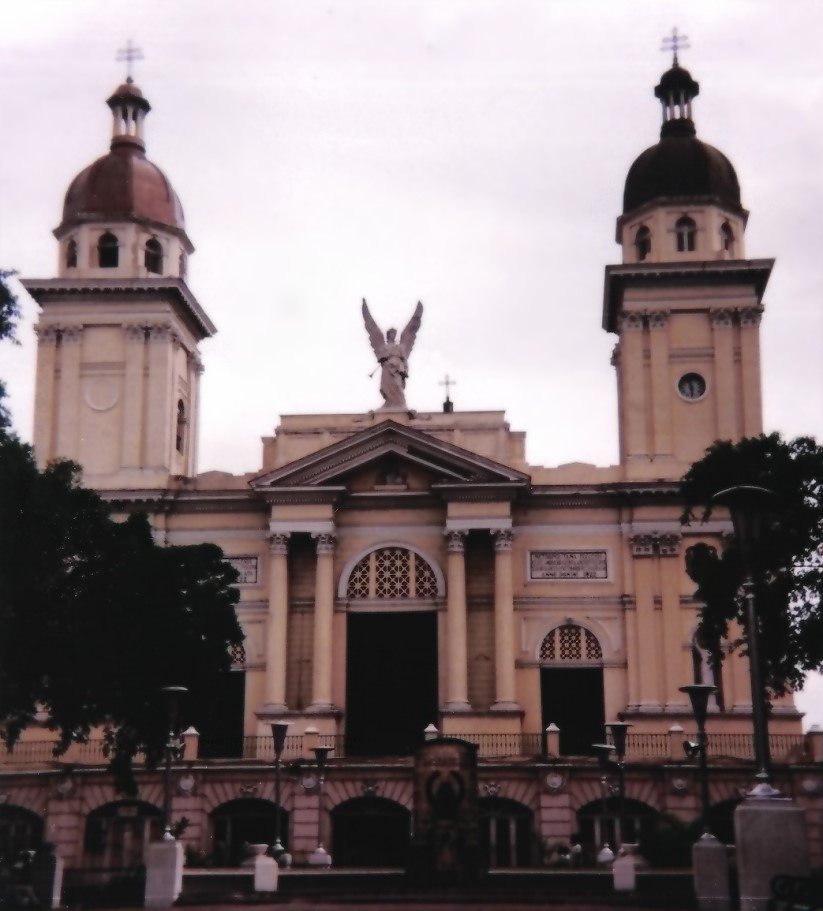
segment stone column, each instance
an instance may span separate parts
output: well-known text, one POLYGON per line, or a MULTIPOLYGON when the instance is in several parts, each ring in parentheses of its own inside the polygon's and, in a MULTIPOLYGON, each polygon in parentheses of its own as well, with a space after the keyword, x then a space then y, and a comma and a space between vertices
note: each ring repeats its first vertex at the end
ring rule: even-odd
POLYGON ((42 468, 54 455, 54 431, 56 395, 55 380, 58 332, 54 327, 36 327, 38 342, 36 380, 34 440, 35 453, 38 463, 42 468))
POLYGON ((264 702, 266 711, 281 712, 287 710, 286 697, 286 672, 288 617, 288 534, 273 534, 270 539, 268 610, 266 649, 266 665, 264 702))
POLYGON ((743 422, 742 435, 748 437, 763 433, 762 420, 761 382, 760 360, 759 327, 762 312, 761 308, 753 307, 739 311, 740 333, 741 373, 743 404, 743 422))
POLYGON ((640 660, 638 665, 639 705, 643 707, 659 709, 662 702, 660 688, 660 665, 663 659, 659 652, 658 619, 654 601, 654 568, 655 536, 648 534, 639 534, 631 537, 630 542, 632 552, 635 581, 636 623, 638 643, 637 654, 640 660))
POLYGON ((80 393, 80 372, 82 345, 82 326, 73 326, 62 329, 61 334, 59 363, 60 375, 57 409, 56 446, 52 456, 70 458, 80 462, 79 441, 80 393))
POLYGON ((146 414, 146 437, 145 468, 168 469, 171 455, 171 435, 174 415, 172 405, 172 379, 174 334, 169 326, 157 325, 150 327, 148 350, 148 372, 146 414))
POLYGON ((717 410, 717 439, 737 439, 739 435, 739 417, 740 401, 735 374, 733 313, 730 309, 711 310, 710 315, 712 327, 714 354, 714 377, 715 389, 714 398, 717 410))
POLYGON ((146 329, 139 325, 125 325, 125 359, 123 384, 122 467, 137 468, 142 467, 145 426, 144 407, 145 381, 145 357, 146 329))
POLYGON ((645 371, 644 350, 644 320, 642 314, 632 312, 622 314, 620 318, 620 329, 621 411, 620 420, 622 456, 627 459, 639 456, 647 456, 649 451, 645 371))
POLYGON ((331 534, 317 534, 316 539, 317 560, 316 565, 314 629, 312 702, 308 710, 317 712, 332 709, 332 661, 334 588, 333 565, 336 538, 331 534))
POLYGON ((496 700, 491 709, 502 711, 519 709, 516 699, 515 678, 515 639, 511 550, 514 533, 511 529, 494 530, 495 564, 495 600, 494 604, 495 624, 495 660, 496 700))
POLYGON ((671 380, 670 375, 668 326, 669 314, 666 310, 648 314, 650 341, 650 362, 653 396, 652 406, 654 453, 659 456, 673 454, 673 449, 671 409, 671 380))
POLYGON ((674 533, 659 535, 658 548, 660 556, 660 583, 662 615, 662 628, 663 648, 661 656, 664 680, 664 696, 666 704, 673 706, 685 706, 689 699, 679 691, 679 687, 692 681, 689 650, 684 649, 684 636, 680 605, 680 593, 681 563, 679 559, 681 544, 681 535, 674 533))
POLYGON ((447 625, 447 657, 448 662, 447 675, 447 698, 445 707, 447 711, 465 711, 470 709, 468 698, 467 649, 467 613, 465 579, 465 531, 446 531, 448 556, 447 625))

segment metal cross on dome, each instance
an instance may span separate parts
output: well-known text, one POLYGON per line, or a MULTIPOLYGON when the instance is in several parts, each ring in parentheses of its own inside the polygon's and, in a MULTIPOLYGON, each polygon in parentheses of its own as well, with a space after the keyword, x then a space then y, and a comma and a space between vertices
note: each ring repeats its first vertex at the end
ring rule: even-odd
POLYGON ((679 34, 677 27, 673 27, 671 36, 665 36, 662 40, 661 51, 667 52, 670 51, 673 53, 673 66, 678 66, 678 50, 689 49, 690 47, 688 36, 679 34))
POLYGON ((133 80, 133 61, 145 59, 141 49, 132 43, 131 39, 127 39, 125 47, 118 49, 116 53, 116 62, 126 62, 127 82, 132 84, 133 80))
POLYGON ((457 385, 457 382, 450 378, 449 374, 446 374, 444 380, 439 381, 439 385, 445 386, 446 390, 446 398, 449 399, 450 397, 450 391, 451 387, 457 385))

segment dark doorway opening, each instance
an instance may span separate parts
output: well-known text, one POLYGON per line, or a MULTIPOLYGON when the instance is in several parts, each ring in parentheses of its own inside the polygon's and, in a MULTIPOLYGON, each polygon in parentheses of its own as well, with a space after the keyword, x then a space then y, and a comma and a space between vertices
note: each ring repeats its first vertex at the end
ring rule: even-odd
POLYGON ((244 754, 244 727, 245 673, 241 671, 228 671, 220 676, 207 693, 192 694, 187 720, 199 731, 199 758, 241 758, 244 754))
POLYGON ((592 744, 605 742, 605 712, 602 667, 577 667, 561 668, 549 667, 541 669, 541 692, 543 729, 553 722, 560 728, 560 752, 564 755, 594 755, 592 744))
POLYGON ((350 613, 348 617, 347 648, 346 734, 345 749, 348 756, 411 755, 424 743, 424 728, 437 719, 438 707, 437 666, 437 619, 435 611, 411 612, 350 613))
POLYGON ((352 799, 337 806, 332 812, 332 850, 335 866, 348 867, 381 866, 406 868, 410 843, 411 814, 405 807, 389 799, 372 796, 352 799))
POLYGON ((534 850, 533 821, 532 811, 526 806, 510 799, 489 797, 480 800, 479 806, 481 862, 486 869, 521 867, 529 867, 533 865, 534 850))
POLYGON ((587 863, 595 864, 597 854, 604 843, 609 845, 616 853, 623 844, 634 844, 644 841, 650 837, 658 815, 654 808, 638 800, 626 798, 621 806, 619 798, 611 796, 603 800, 595 800, 581 807, 577 813, 579 837, 584 850, 584 858, 587 863))
MULTIPOLYGON (((217 807, 212 814, 214 852, 211 861, 214 866, 237 866, 249 857, 248 844, 273 844, 277 822, 277 805, 270 801, 258 798, 239 798, 227 802, 217 807)), ((280 823, 281 842, 288 850, 289 838, 289 813, 281 808, 280 823)))

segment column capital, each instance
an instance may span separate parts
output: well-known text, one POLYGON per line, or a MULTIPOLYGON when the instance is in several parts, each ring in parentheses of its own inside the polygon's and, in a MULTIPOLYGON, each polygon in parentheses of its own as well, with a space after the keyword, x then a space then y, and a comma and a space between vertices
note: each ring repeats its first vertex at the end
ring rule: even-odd
POLYGON ((762 307, 752 307, 748 308, 741 308, 738 312, 739 321, 741 326, 754 326, 759 325, 761 320, 763 309, 762 307))
POLYGON ((492 533, 494 540, 494 545, 495 551, 510 551, 512 547, 515 532, 511 529, 494 529, 492 533))
POLYGON ((34 329, 37 339, 39 345, 56 345, 59 333, 57 328, 53 326, 45 326, 35 325, 34 329))
POLYGON ((647 315, 650 329, 665 329, 668 324, 670 313, 667 311, 649 311, 647 315))
POLYGON ((657 540, 660 556, 679 556, 682 538, 682 535, 677 533, 669 533, 667 534, 661 534, 657 540))
POLYGON ((448 553, 463 553, 465 549, 465 540, 468 532, 464 530, 452 530, 448 529, 443 532, 446 539, 448 553))
POLYGON ((140 324, 126 324, 123 326, 126 342, 143 343, 146 338, 146 327, 140 324))
POLYGON ((62 344, 71 343, 78 343, 81 341, 84 326, 79 325, 73 325, 69 326, 60 327, 60 336, 62 344))
POLYGON ((173 334, 170 325, 166 324, 154 324, 146 327, 148 330, 148 336, 151 342, 161 342, 171 340, 173 334))
POLYGON ((334 534, 325 533, 321 533, 314 536, 316 543, 316 552, 318 555, 325 554, 333 554, 338 540, 334 534))
POLYGON ((655 535, 651 534, 632 534, 629 539, 633 556, 652 556, 654 552, 655 539, 655 535))
POLYGON ((625 312, 619 315, 618 324, 620 330, 642 330, 644 326, 644 318, 642 313, 634 312, 625 312))
POLYGON ((288 552, 288 543, 290 535, 287 533, 276 533, 269 536, 269 543, 270 553, 273 555, 286 555, 288 552))
POLYGON ((721 308, 717 309, 712 309, 709 314, 712 326, 715 327, 724 327, 733 325, 734 310, 727 308, 721 308))

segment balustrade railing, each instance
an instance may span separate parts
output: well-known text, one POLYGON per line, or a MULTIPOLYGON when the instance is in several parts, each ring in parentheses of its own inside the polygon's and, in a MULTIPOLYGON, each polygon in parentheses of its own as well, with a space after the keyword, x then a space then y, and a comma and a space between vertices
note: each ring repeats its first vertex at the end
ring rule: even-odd
MULTIPOLYGON (((73 745, 59 758, 54 755, 55 741, 20 741, 10 753, 0 745, 0 767, 50 764, 54 762, 87 765, 104 765, 108 761, 101 739, 73 745)), ((477 744, 479 759, 533 758, 547 755, 546 733, 459 733, 450 735, 477 744)), ((249 736, 243 738, 225 739, 203 738, 197 757, 202 760, 274 762, 273 740, 271 736, 249 736)), ((671 735, 667 733, 628 732, 626 746, 627 761, 659 761, 680 757, 680 750, 674 749, 676 757, 672 755, 671 735)), ((287 736, 281 759, 287 763, 301 758, 308 762, 313 761, 312 746, 320 745, 333 747, 332 760, 346 758, 345 739, 343 735, 295 734, 287 736)), ((708 760, 754 761, 752 734, 723 732, 708 734, 708 760)), ((770 741, 772 758, 777 762, 796 761, 812 761, 811 742, 805 735, 771 734, 770 741)), ((684 732, 676 740, 696 740, 695 732, 684 732)), ((352 758, 358 758, 353 749, 352 758)))

